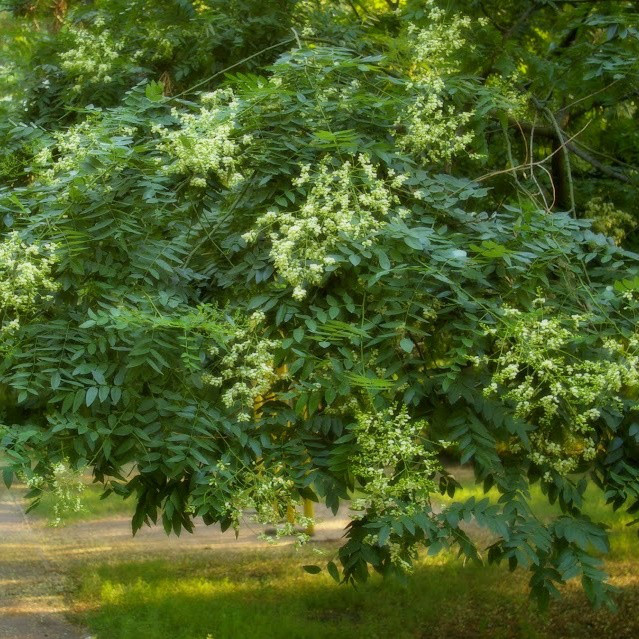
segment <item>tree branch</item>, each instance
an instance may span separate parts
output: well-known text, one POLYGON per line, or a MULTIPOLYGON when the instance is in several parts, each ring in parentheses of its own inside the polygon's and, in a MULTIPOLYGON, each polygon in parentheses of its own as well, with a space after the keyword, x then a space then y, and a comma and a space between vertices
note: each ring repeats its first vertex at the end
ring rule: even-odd
POLYGON ((363 19, 362 18, 353 0, 348 0, 348 3, 351 8, 357 19, 361 21, 363 19))
POLYGON ((567 149, 598 170, 602 173, 610 177, 629 184, 633 183, 633 181, 630 177, 608 165, 604 164, 598 160, 589 153, 573 143, 568 143, 566 146, 567 149))
POLYGON ((532 3, 522 14, 507 30, 503 35, 502 42, 506 42, 508 40, 523 26, 524 26, 531 16, 537 11, 541 9, 543 5, 532 3))
POLYGON ((562 151, 562 158, 563 162, 557 161, 560 157, 555 155, 553 163, 557 169, 556 173, 561 179, 561 206, 565 209, 565 192, 567 187, 570 212, 575 217, 576 211, 574 189, 568 146, 564 138, 563 133, 555 116, 549 108, 533 98, 534 103, 546 116, 550 122, 555 133, 557 143, 560 147, 562 151))
MULTIPOLYGON (((573 142, 569 140, 562 146, 569 151, 583 160, 604 174, 612 178, 628 184, 635 183, 632 179, 624 173, 610 166, 603 163, 573 142)), ((560 138, 555 130, 551 127, 547 127, 535 126, 534 130, 536 134, 546 138, 556 140, 562 143, 560 138)), ((530 132, 534 126, 531 123, 511 120, 512 123, 520 127, 525 131, 530 132)))

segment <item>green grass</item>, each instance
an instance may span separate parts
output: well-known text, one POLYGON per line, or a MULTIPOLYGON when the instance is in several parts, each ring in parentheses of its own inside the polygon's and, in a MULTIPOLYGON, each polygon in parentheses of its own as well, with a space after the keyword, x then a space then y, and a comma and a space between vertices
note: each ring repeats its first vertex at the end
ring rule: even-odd
MULTIPOLYGON (((564 598, 552 604, 549 613, 541 615, 527 599, 527 574, 522 570, 510 575, 504 568, 465 566, 451 555, 422 559, 406 585, 374 578, 362 589, 338 586, 326 575, 310 576, 300 569, 304 563, 322 563, 311 546, 296 552, 290 548, 270 548, 257 553, 216 551, 184 553, 178 561, 160 560, 129 561, 97 565, 76 574, 77 591, 75 597, 79 618, 98 639, 207 639, 309 639, 356 638, 441 639, 570 639, 639 637, 639 546, 635 533, 624 529, 628 516, 607 511, 600 494, 593 490, 588 496, 589 514, 612 525, 613 555, 607 566, 620 589, 618 613, 591 610, 577 583, 565 587, 564 598)), ((551 517, 557 510, 544 503, 541 493, 533 493, 533 504, 540 517, 551 517)), ((478 488, 468 484, 458 497, 479 496, 478 488)))
MULTIPOLYGON (((452 602, 478 597, 488 607, 529 607, 525 599, 500 586, 502 579, 500 571, 465 568, 455 562, 421 568, 406 587, 377 579, 363 589, 336 586, 328 577, 307 575, 300 570, 301 557, 280 553, 271 559, 242 555, 211 558, 203 566, 201 561, 125 563, 101 567, 91 576, 83 580, 80 599, 97 607, 83 617, 100 639, 205 639, 209 633, 215 639, 272 638, 324 639, 354 637, 406 639, 432 635, 428 633, 445 608, 458 615, 451 607, 452 602)), ((481 615, 478 627, 485 636, 497 639, 511 635, 492 626, 488 615, 481 615)), ((539 637, 527 613, 512 620, 523 637, 539 637)), ((442 637, 449 632, 442 626, 442 637)))
POLYGON ((299 568, 306 559, 283 552, 269 557, 219 554, 176 562, 162 561, 128 562, 102 566, 84 578, 78 596, 87 609, 81 617, 98 639, 204 639, 210 634, 213 639, 328 639, 348 637, 415 639, 471 639, 525 639, 617 637, 623 627, 623 637, 639 636, 639 620, 634 612, 639 599, 639 587, 636 582, 621 593, 620 612, 592 611, 579 591, 567 590, 564 599, 552 606, 549 614, 539 614, 527 599, 525 574, 507 575, 504 569, 467 567, 449 557, 442 561, 421 564, 406 586, 375 578, 364 588, 338 587, 325 576, 309 576, 299 568))
MULTIPOLYGON (((73 523, 81 521, 117 516, 132 516, 135 506, 132 500, 124 500, 119 496, 112 494, 104 499, 100 499, 104 491, 101 485, 88 484, 81 497, 82 511, 65 514, 63 523, 73 523)), ((45 493, 40 503, 31 513, 34 516, 53 521, 55 517, 55 497, 50 493, 45 493)))

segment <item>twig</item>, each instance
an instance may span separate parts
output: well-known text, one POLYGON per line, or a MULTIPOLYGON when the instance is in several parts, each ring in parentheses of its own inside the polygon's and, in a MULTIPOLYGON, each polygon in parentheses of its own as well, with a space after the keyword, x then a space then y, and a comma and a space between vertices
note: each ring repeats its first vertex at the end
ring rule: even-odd
POLYGON ((556 154, 559 153, 564 145, 568 145, 590 125, 588 121, 579 131, 567 140, 562 145, 555 149, 547 156, 541 160, 523 164, 511 168, 491 172, 483 175, 473 180, 479 182, 494 176, 513 172, 519 170, 544 164, 556 154))
POLYGON ((607 85, 587 95, 575 100, 562 108, 560 112, 564 112, 568 109, 581 102, 589 99, 593 97, 598 94, 607 90, 620 81, 620 77, 607 85))
POLYGON ((292 31, 294 35, 295 40, 299 49, 303 48, 302 47, 302 44, 300 40, 299 36, 295 28, 291 28, 292 31))
MULTIPOLYGON (((552 209, 548 205, 545 194, 536 177, 534 170, 533 157, 534 141, 535 123, 533 123, 530 132, 530 140, 529 144, 530 152, 530 176, 536 185, 545 207, 546 212, 548 212, 552 209)), ((551 176, 550 180, 553 192, 553 201, 552 205, 554 205, 555 199, 555 190, 554 183, 551 176)))
POLYGON ((532 14, 541 9, 543 5, 532 3, 527 9, 507 30, 503 35, 502 42, 505 42, 511 38, 518 30, 521 27, 526 23, 532 14))
MULTIPOLYGON (((555 186, 552 175, 548 169, 542 165, 538 167, 547 173, 553 196, 552 202, 549 208, 547 207, 548 212, 549 210, 550 212, 555 205, 557 200, 557 194, 555 186)), ((541 192, 541 186, 540 188, 540 194, 541 192)), ((543 198, 543 192, 542 195, 543 198)), ((544 200, 545 203, 545 197, 544 200)))
MULTIPOLYGON (((502 122, 502 126, 506 147, 508 160, 511 167, 515 167, 515 164, 512 153, 512 148, 508 134, 506 122, 502 122)), ((533 202, 535 199, 534 195, 522 184, 517 176, 517 173, 514 173, 514 179, 519 190, 526 194, 533 202)), ((544 194, 540 186, 537 182, 533 174, 533 178, 539 189, 540 194, 547 210, 547 205, 544 194)), ((528 161, 528 145, 526 141, 525 146, 526 151, 525 156, 526 161, 528 161)))
MULTIPOLYGON (((577 136, 573 136, 565 142, 565 148, 606 175, 613 178, 629 184, 636 183, 629 176, 622 172, 601 162, 592 156, 592 155, 572 141, 577 136)), ((557 133, 552 127, 535 127, 536 132, 543 137, 552 138, 557 138, 557 133)), ((521 129, 530 130, 533 125, 527 122, 512 121, 521 129)), ((586 128, 584 126, 577 135, 586 128)), ((565 137, 565 132, 562 132, 565 137)))
POLYGON ((348 3, 358 20, 362 21, 362 18, 353 0, 348 0, 348 3))
POLYGON ((292 37, 269 46, 257 52, 246 57, 234 64, 219 71, 199 82, 182 92, 171 97, 170 99, 175 99, 191 92, 216 78, 262 54, 269 51, 286 45, 294 42, 296 38, 292 37))

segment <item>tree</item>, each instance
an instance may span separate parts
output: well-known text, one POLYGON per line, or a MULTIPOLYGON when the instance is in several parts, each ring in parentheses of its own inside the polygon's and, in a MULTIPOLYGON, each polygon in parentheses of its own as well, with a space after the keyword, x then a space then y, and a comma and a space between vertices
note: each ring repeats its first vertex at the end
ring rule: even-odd
POLYGON ((582 513, 584 490, 595 481, 613 506, 639 510, 637 264, 624 223, 636 213, 628 193, 637 171, 624 168, 625 181, 609 175, 633 161, 635 97, 626 97, 617 120, 609 97, 629 88, 636 73, 636 16, 627 2, 591 3, 534 2, 522 16, 502 2, 497 11, 480 2, 443 9, 443 3, 303 2, 201 2, 149 3, 79 2, 55 29, 30 33, 6 105, 4 183, 0 198, 5 227, 1 248, 2 386, 8 482, 15 471, 49 477, 54 464, 67 460, 74 468, 88 467, 107 490, 138 500, 132 528, 161 519, 167 532, 192 529, 194 516, 235 528, 248 506, 287 535, 296 522, 281 523, 300 498, 324 501, 333 510, 356 493, 358 513, 329 572, 339 581, 365 580, 371 567, 385 574, 406 570, 420 546, 432 553, 454 545, 468 558, 479 560, 479 550, 459 524, 472 518, 495 535, 487 559, 530 569, 532 593, 543 603, 557 593, 556 585, 580 574, 588 596, 598 604, 609 597, 601 562, 591 552, 607 550, 606 531, 582 513), (499 503, 465 499, 437 513, 430 500, 437 491, 454 496, 457 483, 441 460, 472 463, 478 481, 501 492, 499 503), (585 215, 604 178, 618 186, 600 207, 617 213, 617 242, 596 231, 585 215), (549 524, 539 521, 529 507, 529 486, 535 482, 564 513, 549 524), (588 145, 599 145, 617 127, 614 165, 600 162, 573 129, 590 120, 588 145), (570 64, 588 68, 600 64, 588 83, 563 79, 570 64))

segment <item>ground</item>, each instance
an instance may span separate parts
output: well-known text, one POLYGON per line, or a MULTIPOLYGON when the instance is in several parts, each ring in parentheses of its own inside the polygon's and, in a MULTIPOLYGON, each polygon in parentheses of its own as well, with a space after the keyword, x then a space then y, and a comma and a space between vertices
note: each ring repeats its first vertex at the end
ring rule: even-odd
MULTIPOLYGON (((113 501, 99 502, 97 489, 87 493, 88 511, 63 528, 48 527, 46 500, 41 514, 24 519, 17 490, 12 498, 4 489, 0 496, 0 636, 4 639, 81 639, 90 636, 100 639, 208 639, 326 639, 341 638, 454 639, 634 639, 639 636, 639 543, 622 515, 608 515, 594 492, 590 497, 592 516, 609 517, 614 550, 607 564, 612 583, 619 588, 618 611, 590 610, 577 581, 566 586, 563 599, 552 604, 548 614, 540 614, 527 599, 527 574, 520 570, 511 575, 504 568, 465 566, 451 555, 421 559, 414 574, 405 585, 374 579, 360 590, 335 585, 326 574, 311 576, 302 571, 302 564, 326 562, 334 552, 348 513, 340 513, 337 519, 321 509, 316 540, 301 551, 291 546, 272 548, 258 539, 255 525, 241 531, 239 539, 214 527, 197 526, 196 534, 167 539, 161 528, 143 529, 135 538, 131 537, 129 506, 113 501)), ((468 481, 464 497, 476 490, 468 481)))
POLYGON ((31 525, 19 501, 9 491, 1 490, 0 495, 0 636, 4 639, 79 639, 88 635, 68 622, 64 614, 68 609, 63 596, 65 580, 56 559, 48 553, 48 544, 42 535, 42 528, 31 525))
MULTIPOLYGON (((161 526, 151 528, 145 527, 134 537, 131 532, 131 520, 126 508, 112 501, 100 506, 100 514, 108 513, 106 517, 79 516, 76 523, 53 529, 43 517, 26 515, 22 488, 7 491, 3 486, 0 491, 0 638, 5 639, 73 639, 90 636, 90 631, 82 631, 66 619, 75 610, 68 591, 73 588, 73 576, 83 572, 86 567, 98 565, 103 562, 130 561, 191 557, 222 550, 233 553, 271 549, 269 545, 257 538, 263 527, 249 524, 241 530, 237 539, 232 531, 223 534, 218 527, 199 525, 195 534, 168 538, 161 526)), ((319 520, 314 537, 319 542, 339 539, 348 520, 344 512, 334 518, 327 509, 318 509, 319 520)), ((93 498, 96 493, 92 492, 88 498, 93 507, 97 505, 93 498)))

